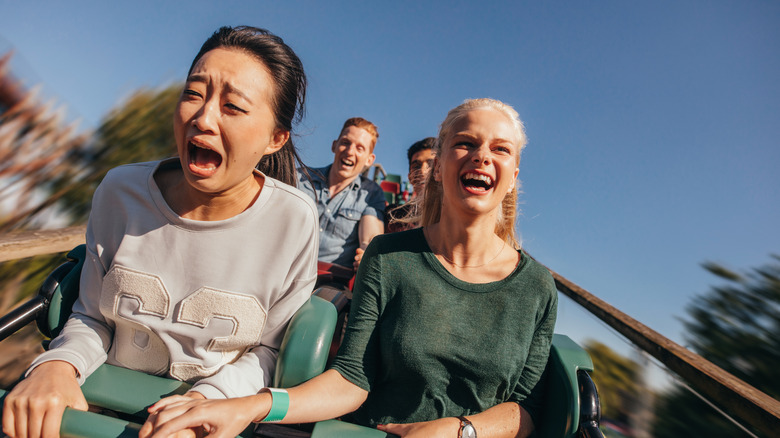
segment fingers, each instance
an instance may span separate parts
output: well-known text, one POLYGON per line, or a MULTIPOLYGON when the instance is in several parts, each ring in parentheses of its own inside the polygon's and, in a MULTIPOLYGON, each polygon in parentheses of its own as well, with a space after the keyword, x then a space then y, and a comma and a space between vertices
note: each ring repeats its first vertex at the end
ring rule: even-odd
MULTIPOLYGON (((139 438, 163 438, 185 436, 190 437, 197 436, 191 431, 200 426, 201 421, 194 415, 188 413, 184 415, 173 418, 166 422, 157 422, 157 424, 148 428, 147 435, 139 434, 139 438), (191 434, 183 435, 178 435, 189 429, 191 434)), ((209 437, 217 438, 225 434, 217 433, 215 434, 210 434, 209 437)), ((150 423, 147 422, 144 427, 150 423)))
POLYGON ((153 429, 152 422, 157 414, 151 413, 147 418, 147 419, 141 427, 139 431, 139 438, 146 438, 152 433, 153 429))
MULTIPOLYGON (((64 412, 64 406, 61 411, 50 410, 44 414, 43 421, 37 424, 41 424, 41 436, 45 438, 58 438, 59 436, 62 419, 64 412)), ((30 437, 34 436, 31 432, 30 437)))
MULTIPOLYGON (((89 411, 89 405, 80 389, 77 393, 73 394, 75 398, 71 400, 66 405, 76 410, 85 411, 89 411)), ((64 413, 64 407, 63 410, 64 413)))
POLYGON ((58 437, 63 414, 67 405, 77 409, 86 410, 88 406, 76 379, 76 372, 74 367, 67 362, 52 361, 41 364, 37 367, 6 396, 3 415, 3 430, 8 436, 25 438, 58 437))
MULTIPOLYGON (((36 438, 41 437, 41 431, 43 427, 43 422, 45 417, 48 417, 51 423, 52 415, 48 415, 46 404, 46 402, 41 400, 36 400, 29 403, 28 408, 26 413, 27 421, 26 427, 17 428, 17 432, 22 432, 22 430, 26 429, 26 435, 30 438, 36 438)), ((50 408, 56 412, 57 408, 56 404, 50 408)), ((19 426, 18 421, 16 426, 19 426)))
POLYGON ((152 414, 156 413, 165 408, 171 406, 187 402, 192 401, 192 398, 186 396, 180 395, 176 395, 167 397, 160 400, 148 408, 148 413, 152 414))
POLYGON ((2 425, 2 431, 4 434, 12 437, 15 436, 15 425, 14 427, 15 416, 13 412, 9 407, 8 397, 7 396, 3 404, 2 425))
POLYGON ((55 396, 48 398, 31 399, 23 397, 17 397, 13 394, 9 394, 4 405, 3 416, 3 432, 10 437, 30 438, 49 437, 58 437, 62 417, 65 407, 64 401, 59 397, 55 396))
POLYGON ((198 416, 199 409, 191 403, 189 403, 185 400, 193 401, 183 396, 176 396, 161 400, 167 402, 164 406, 160 406, 156 412, 152 413, 142 427, 139 433, 139 438, 155 437, 169 437, 184 429, 199 427, 202 423, 198 416), (177 399, 179 398, 184 399, 184 401, 177 399))
POLYGON ((197 438, 198 434, 192 429, 188 428, 180 431, 171 436, 173 437, 171 438, 197 438))
POLYGON ((2 428, 4 434, 10 437, 15 437, 17 428, 16 427, 17 416, 14 411, 11 407, 10 399, 10 395, 6 397, 5 402, 3 407, 2 428))
POLYGON ((381 424, 377 425, 377 429, 384 431, 384 432, 397 435, 402 436, 404 432, 408 426, 404 424, 388 423, 383 425, 381 424))
POLYGON ((356 254, 354 258, 353 267, 356 271, 361 261, 364 251, 363 249, 359 248, 356 250, 356 254))

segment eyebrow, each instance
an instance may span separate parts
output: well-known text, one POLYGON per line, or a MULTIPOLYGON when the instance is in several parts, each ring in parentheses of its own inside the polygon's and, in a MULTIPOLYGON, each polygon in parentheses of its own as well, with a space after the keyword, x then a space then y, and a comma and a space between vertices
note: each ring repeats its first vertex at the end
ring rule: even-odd
MULTIPOLYGON (((463 137, 468 139, 475 140, 477 139, 477 137, 473 135, 466 132, 459 132, 452 135, 455 140, 459 137, 463 137)), ((490 143, 507 143, 512 145, 516 144, 513 141, 498 137, 500 138, 496 138, 490 143)))
POLYGON ((226 87, 228 93, 236 94, 237 95, 246 101, 251 104, 253 103, 249 96, 231 84, 229 83, 225 83, 225 89, 226 87))
MULTIPOLYGON (((237 95, 251 104, 253 103, 247 94, 242 91, 231 84, 226 82, 224 86, 227 92, 233 94, 237 95)), ((190 75, 187 79, 187 82, 191 82, 208 83, 209 81, 208 77, 205 75, 195 73, 190 75)))

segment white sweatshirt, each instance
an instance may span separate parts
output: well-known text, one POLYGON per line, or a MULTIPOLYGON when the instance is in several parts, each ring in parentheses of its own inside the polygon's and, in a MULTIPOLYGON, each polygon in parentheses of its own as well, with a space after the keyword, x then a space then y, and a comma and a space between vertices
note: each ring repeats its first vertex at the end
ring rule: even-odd
POLYGON ((102 362, 194 383, 193 389, 210 398, 236 397, 253 394, 270 383, 281 341, 290 318, 309 297, 316 279, 318 246, 316 207, 308 196, 294 188, 268 177, 259 197, 249 209, 229 219, 220 221, 196 221, 180 217, 167 205, 154 179, 154 174, 160 165, 175 165, 170 160, 121 166, 110 171, 95 192, 87 233, 87 255, 81 277, 80 296, 62 333, 51 344, 51 349, 37 358, 30 369, 45 361, 64 360, 78 369, 81 384, 102 362))

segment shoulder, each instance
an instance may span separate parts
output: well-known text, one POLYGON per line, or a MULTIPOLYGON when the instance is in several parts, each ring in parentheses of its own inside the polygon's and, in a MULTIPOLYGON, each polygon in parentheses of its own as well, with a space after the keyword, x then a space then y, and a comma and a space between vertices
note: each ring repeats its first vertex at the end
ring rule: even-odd
POLYGON ((525 251, 521 251, 522 256, 525 260, 522 272, 523 281, 530 282, 537 286, 533 288, 543 294, 553 297, 557 297, 557 291, 553 277, 549 269, 528 255, 525 251))
POLYGON ((99 198, 102 193, 107 193, 111 196, 126 192, 148 192, 149 180, 157 169, 161 162, 159 161, 145 162, 122 165, 109 170, 99 185, 95 193, 95 197, 99 198))
POLYGON ((114 184, 131 183, 140 178, 149 177, 159 165, 161 161, 154 161, 148 162, 127 164, 116 167, 108 171, 101 184, 114 184))
POLYGON ((279 214, 285 215, 290 214, 302 214, 316 219, 318 216, 316 207, 312 198, 298 188, 286 184, 273 178, 266 176, 266 187, 273 191, 272 196, 273 197, 274 209, 279 214))
POLYGON ((426 250, 425 240, 421 228, 386 234, 377 235, 371 241, 369 246, 376 255, 384 255, 394 253, 406 253, 413 252, 418 253, 426 250))
POLYGON ((382 188, 375 182, 369 178, 362 175, 359 178, 361 188, 370 192, 383 192, 382 188))
POLYGON ((324 181, 326 178, 326 176, 329 172, 330 165, 318 168, 305 166, 296 169, 297 176, 299 183, 304 182, 310 182, 310 180, 324 181))

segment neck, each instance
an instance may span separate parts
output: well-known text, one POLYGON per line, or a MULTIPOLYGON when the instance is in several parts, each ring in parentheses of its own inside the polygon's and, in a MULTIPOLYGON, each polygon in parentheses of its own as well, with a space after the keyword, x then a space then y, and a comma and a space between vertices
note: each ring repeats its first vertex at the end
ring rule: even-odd
POLYGON ((333 197, 347 187, 361 175, 346 179, 340 179, 336 172, 333 173, 332 166, 328 176, 328 181, 330 197, 333 197))
POLYGON ((442 256, 447 262, 460 268, 482 266, 493 260, 503 250, 505 243, 495 233, 495 217, 491 215, 480 215, 464 221, 464 218, 452 219, 453 216, 442 210, 441 221, 428 227, 426 236, 436 256, 442 256))
POLYGON ((174 212, 183 218, 202 221, 213 221, 229 219, 241 213, 254 204, 260 193, 264 184, 264 178, 259 175, 254 175, 236 186, 224 192, 216 193, 205 193, 194 189, 184 178, 180 171, 173 174, 164 175, 160 178, 155 178, 166 202, 174 212))

